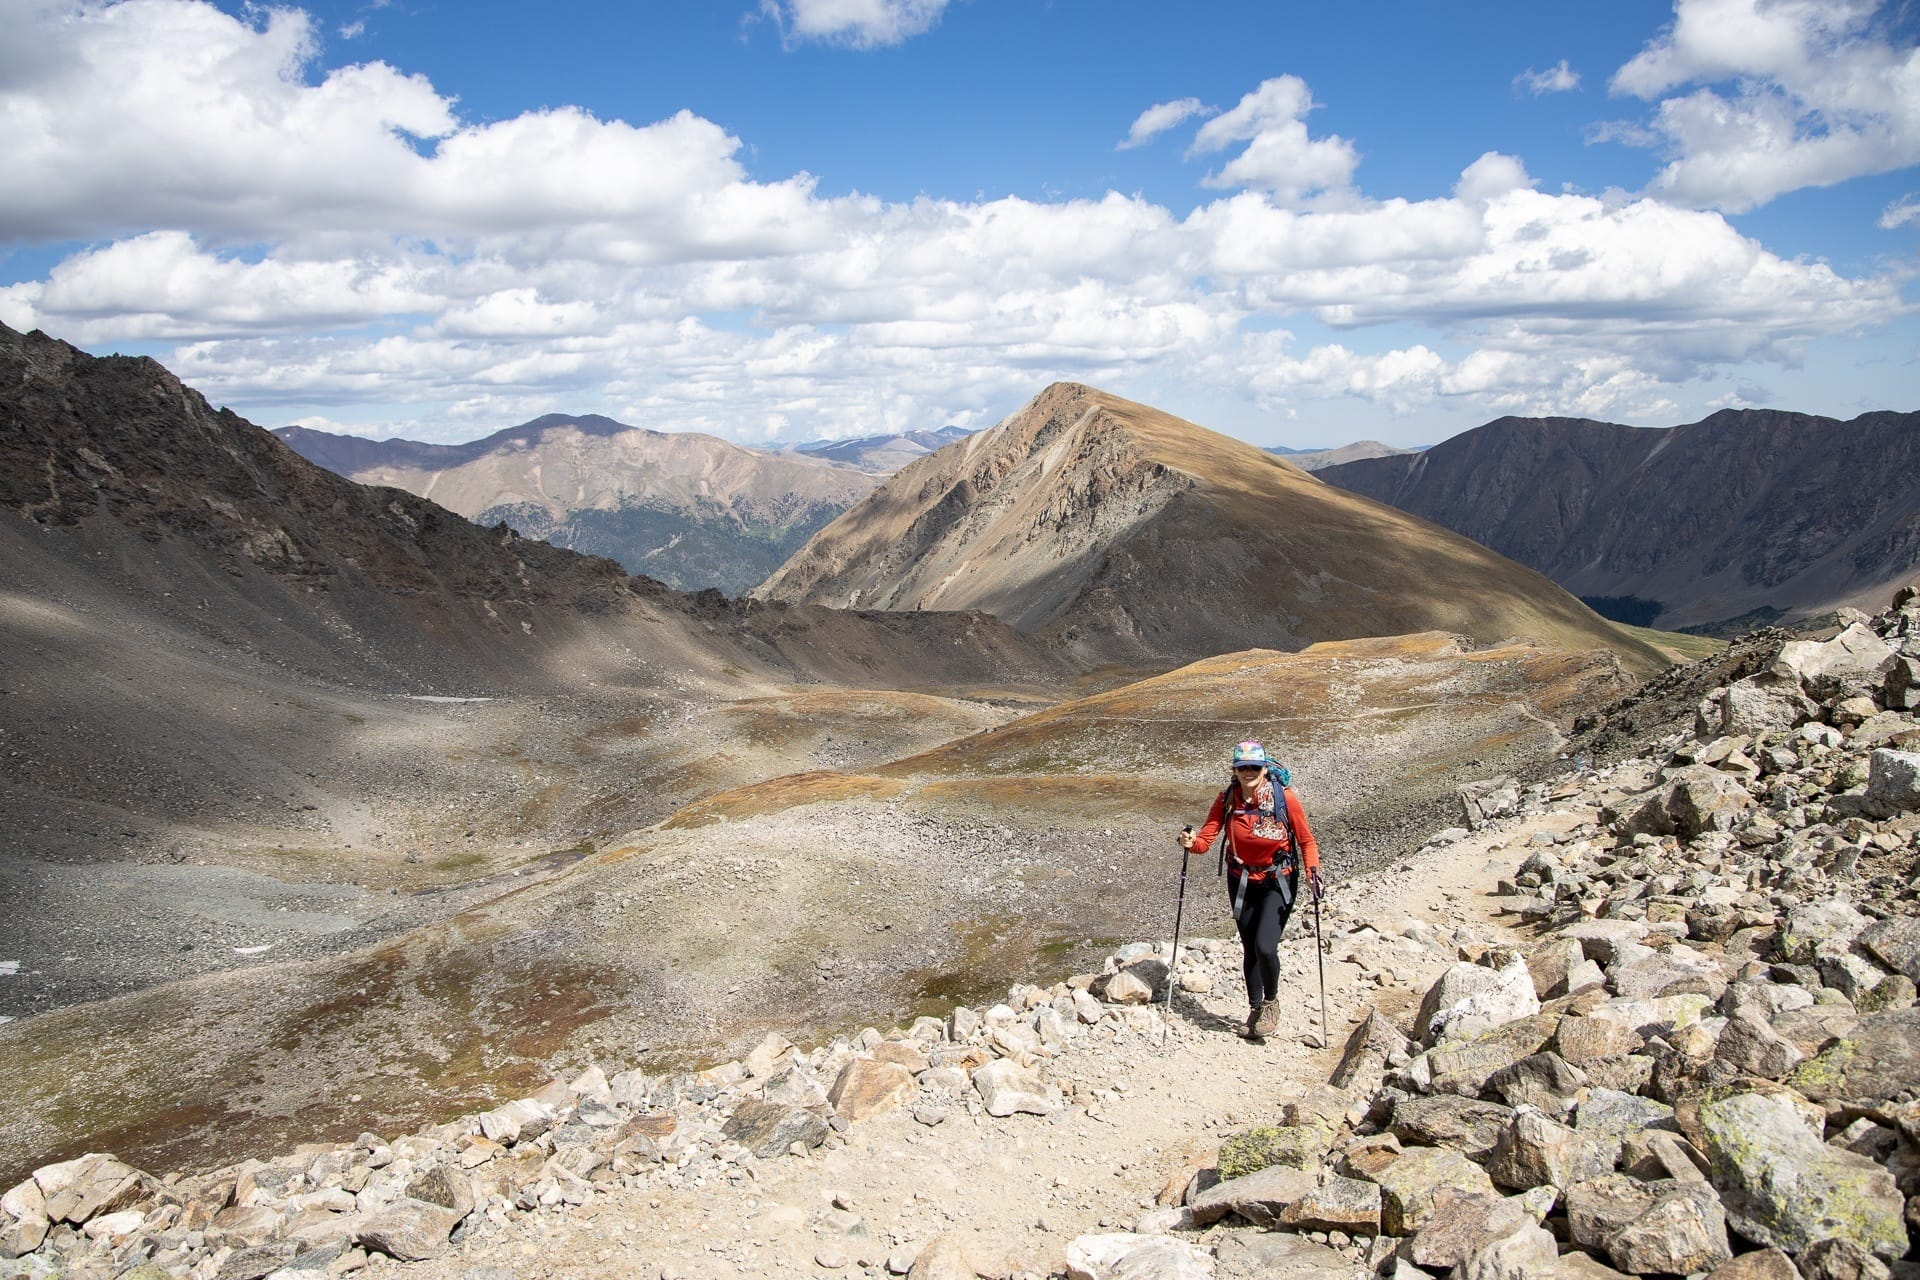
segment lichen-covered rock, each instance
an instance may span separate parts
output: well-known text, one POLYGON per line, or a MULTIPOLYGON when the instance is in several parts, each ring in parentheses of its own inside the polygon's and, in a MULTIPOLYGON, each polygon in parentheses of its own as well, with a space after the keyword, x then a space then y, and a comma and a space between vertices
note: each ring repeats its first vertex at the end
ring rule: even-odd
POLYGON ((1788 1084, 1816 1101, 1846 1100, 1867 1103, 1897 1098, 1920 1083, 1920 1008, 1909 1007, 1880 1011, 1861 1019, 1849 1032, 1800 1065, 1788 1076, 1788 1084))
POLYGON ((1326 1125, 1309 1123, 1259 1127, 1236 1135, 1222 1144, 1219 1157, 1219 1168, 1223 1178, 1239 1178, 1271 1166, 1299 1169, 1316 1169, 1333 1145, 1334 1131, 1326 1125))
POLYGON ((1869 1252, 1890 1261, 1903 1255, 1909 1246, 1903 1216, 1905 1202, 1891 1174, 1871 1160, 1823 1142, 1809 1126, 1790 1096, 1782 1094, 1741 1093, 1701 1104, 1697 1126, 1730 1222, 1746 1238, 1796 1253, 1827 1237, 1850 1239, 1869 1252))
POLYGON ((1807 903, 1794 907, 1787 914, 1776 945, 1782 960, 1794 964, 1812 964, 1824 955, 1846 955, 1853 941, 1873 922, 1845 900, 1826 900, 1807 903))
POLYGON ((1494 1185, 1484 1170, 1456 1151, 1437 1148, 1413 1148, 1373 1177, 1382 1189, 1382 1228, 1388 1235, 1403 1236, 1417 1231, 1432 1215, 1437 1194, 1443 1187, 1495 1196, 1494 1185))

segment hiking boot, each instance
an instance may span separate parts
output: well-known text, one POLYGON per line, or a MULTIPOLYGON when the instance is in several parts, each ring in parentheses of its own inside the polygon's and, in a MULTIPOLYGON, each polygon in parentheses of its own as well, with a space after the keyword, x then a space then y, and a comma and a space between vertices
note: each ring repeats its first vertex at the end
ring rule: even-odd
POLYGON ((1274 1034, 1278 1029, 1279 1015, 1276 1001, 1269 1001, 1259 1008, 1258 1012, 1250 1027, 1251 1035, 1258 1038, 1265 1038, 1274 1034))
POLYGON ((1251 1006, 1245 1022, 1244 1029, 1238 1033, 1246 1038, 1254 1038, 1257 1034, 1255 1029, 1263 1014, 1264 1005, 1255 1004, 1251 1006))

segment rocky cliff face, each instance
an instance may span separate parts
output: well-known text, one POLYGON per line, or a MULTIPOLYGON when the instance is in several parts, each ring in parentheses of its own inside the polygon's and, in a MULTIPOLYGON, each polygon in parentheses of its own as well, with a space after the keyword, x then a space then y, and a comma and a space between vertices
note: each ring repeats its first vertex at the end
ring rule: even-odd
POLYGON ((652 432, 598 416, 549 415, 465 445, 443 446, 400 440, 372 442, 294 427, 275 433, 309 460, 361 483, 397 487, 425 497, 484 525, 503 522, 528 537, 613 560, 683 590, 715 587, 736 595, 753 586, 818 530, 878 483, 867 471, 809 455, 756 452, 704 434, 652 432))
POLYGON ((1578 648, 1609 646, 1651 666, 1652 656, 1534 573, 1440 529, 1323 484, 1273 455, 1149 408, 1080 385, 1056 384, 998 426, 909 466, 820 534, 757 591, 762 598, 884 609, 981 609, 1090 659, 1186 658, 1258 645, 1291 650, 1319 640, 1442 629, 1492 641, 1523 633, 1578 648))
POLYGON ((1920 563, 1920 493, 1910 481, 1920 470, 1920 414, 1874 413, 1847 422, 1786 412, 1726 410, 1695 424, 1665 429, 1640 429, 1581 419, 1501 419, 1415 455, 1357 461, 1321 470, 1322 479, 1441 524, 1542 572, 1582 598, 1612 597, 1643 602, 1640 618, 1666 628, 1802 616, 1878 598, 1920 563))

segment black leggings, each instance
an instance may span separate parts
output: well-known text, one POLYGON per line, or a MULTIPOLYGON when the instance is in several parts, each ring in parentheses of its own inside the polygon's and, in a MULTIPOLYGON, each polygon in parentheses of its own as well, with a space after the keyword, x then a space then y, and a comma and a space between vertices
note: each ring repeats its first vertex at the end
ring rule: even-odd
POLYGON ((1250 1005, 1257 1006, 1277 998, 1279 975, 1278 946, 1298 888, 1298 866, 1285 872, 1285 894, 1278 876, 1271 875, 1259 880, 1246 879, 1229 864, 1227 875, 1229 901, 1243 946, 1243 967, 1250 1005))

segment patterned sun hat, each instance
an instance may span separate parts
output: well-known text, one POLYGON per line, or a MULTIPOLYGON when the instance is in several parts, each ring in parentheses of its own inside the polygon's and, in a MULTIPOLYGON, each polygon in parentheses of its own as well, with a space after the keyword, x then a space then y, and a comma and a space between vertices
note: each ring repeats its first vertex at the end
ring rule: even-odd
POLYGON ((1236 768, 1249 765, 1265 766, 1271 762, 1260 742, 1249 740, 1238 743, 1233 750, 1232 765, 1236 768))

